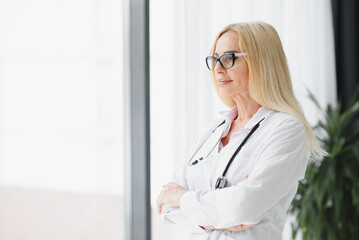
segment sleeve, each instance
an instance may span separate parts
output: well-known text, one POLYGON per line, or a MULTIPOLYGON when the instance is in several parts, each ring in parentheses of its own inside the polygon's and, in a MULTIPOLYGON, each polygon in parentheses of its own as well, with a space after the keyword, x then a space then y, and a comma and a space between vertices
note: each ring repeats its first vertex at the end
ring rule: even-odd
MULTIPOLYGON (((211 231, 213 230, 207 230, 203 229, 189 218, 188 216, 183 215, 183 214, 180 208, 164 204, 163 206, 162 204, 162 215, 161 220, 162 224, 178 224, 183 226, 191 233, 206 233, 211 231)), ((176 172, 175 173, 172 177, 171 181, 176 183, 180 185, 186 189, 188 189, 187 183, 186 182, 184 178, 185 166, 184 166, 176 172)))
POLYGON ((307 151, 306 132, 303 124, 298 119, 290 119, 280 124, 264 144, 255 149, 255 165, 248 179, 230 187, 210 191, 198 190, 185 192, 180 200, 180 207, 184 216, 192 219, 196 224, 204 226, 212 225, 216 228, 225 228, 241 224, 257 224, 264 216, 267 211, 290 191, 292 187, 296 185, 298 180, 304 178, 307 162, 307 151))
MULTIPOLYGON (((183 214, 181 209, 177 207, 173 207, 165 204, 162 207, 162 213, 161 220, 162 224, 179 224, 187 228, 190 233, 208 233, 214 230, 207 230, 203 229, 188 217, 183 214)), ((209 123, 199 135, 200 137, 192 144, 192 148, 188 153, 183 163, 181 168, 176 171, 172 176, 171 181, 176 183, 180 185, 185 189, 189 189, 187 182, 185 178, 185 173, 187 165, 187 161, 189 157, 196 147, 202 135, 206 134, 211 128, 212 130, 213 125, 219 121, 219 118, 216 118, 209 123)))

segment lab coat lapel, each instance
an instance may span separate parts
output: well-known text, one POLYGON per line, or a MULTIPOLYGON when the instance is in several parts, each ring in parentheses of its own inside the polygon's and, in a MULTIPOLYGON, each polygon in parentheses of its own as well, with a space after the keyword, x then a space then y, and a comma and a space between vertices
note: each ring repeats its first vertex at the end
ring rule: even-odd
POLYGON ((206 129, 204 134, 202 134, 192 148, 189 152, 186 158, 187 160, 187 162, 196 154, 209 137, 213 134, 213 130, 221 123, 225 120, 224 118, 220 118, 216 121, 214 121, 214 124, 210 125, 211 126, 207 129, 206 129))

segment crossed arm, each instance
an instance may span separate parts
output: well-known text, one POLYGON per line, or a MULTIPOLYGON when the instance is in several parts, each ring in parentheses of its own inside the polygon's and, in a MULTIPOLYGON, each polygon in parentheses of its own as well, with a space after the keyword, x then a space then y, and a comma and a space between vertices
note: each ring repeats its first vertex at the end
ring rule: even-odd
MULTIPOLYGON (((170 182, 164 185, 163 184, 163 189, 158 197, 157 202, 157 208, 158 214, 162 214, 162 204, 166 204, 175 207, 180 207, 180 199, 185 192, 187 192, 188 191, 176 183, 170 182)), ((247 229, 256 225, 258 224, 247 225, 242 224, 224 228, 215 228, 215 227, 211 225, 207 226, 200 226, 202 229, 207 230, 220 230, 239 231, 243 231, 247 229)))

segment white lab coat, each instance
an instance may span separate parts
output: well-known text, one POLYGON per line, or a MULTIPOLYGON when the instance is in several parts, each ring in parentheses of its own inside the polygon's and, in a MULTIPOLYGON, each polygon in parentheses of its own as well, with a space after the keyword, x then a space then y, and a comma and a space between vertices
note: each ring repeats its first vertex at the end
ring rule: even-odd
MULTIPOLYGON (((282 234, 286 218, 286 212, 297 191, 298 180, 304 178, 307 162, 307 150, 306 131, 301 121, 287 114, 270 110, 258 128, 243 147, 232 163, 227 173, 227 184, 226 188, 215 190, 215 184, 218 177, 222 175, 223 171, 232 155, 247 134, 243 134, 232 140, 218 153, 218 150, 213 151, 210 155, 196 165, 188 166, 188 160, 207 138, 218 124, 225 120, 224 129, 228 131, 232 120, 225 117, 216 118, 208 124, 189 152, 181 167, 174 175, 172 181, 189 190, 180 198, 180 208, 163 205, 162 222, 182 224, 186 226, 190 234, 190 240, 228 240, 232 239, 245 240, 276 240, 282 239, 282 234), (217 228, 225 228, 241 224, 259 224, 244 231, 234 232, 227 230, 205 230, 199 227, 211 225, 217 228)), ((251 129, 259 120, 258 115, 260 111, 250 119, 251 129)), ((230 111, 237 111, 235 107, 230 111)))

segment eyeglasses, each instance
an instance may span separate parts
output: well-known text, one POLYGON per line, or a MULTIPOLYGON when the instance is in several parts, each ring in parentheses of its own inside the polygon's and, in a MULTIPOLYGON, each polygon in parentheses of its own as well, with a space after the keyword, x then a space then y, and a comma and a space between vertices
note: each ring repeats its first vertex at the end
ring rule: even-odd
POLYGON ((218 58, 217 58, 213 56, 207 56, 206 59, 206 63, 209 70, 213 71, 216 66, 218 61, 219 61, 221 65, 224 69, 228 69, 234 66, 235 60, 237 57, 246 55, 246 53, 237 53, 231 52, 233 53, 226 53, 221 56, 218 58))

